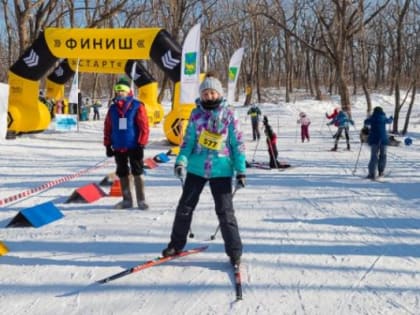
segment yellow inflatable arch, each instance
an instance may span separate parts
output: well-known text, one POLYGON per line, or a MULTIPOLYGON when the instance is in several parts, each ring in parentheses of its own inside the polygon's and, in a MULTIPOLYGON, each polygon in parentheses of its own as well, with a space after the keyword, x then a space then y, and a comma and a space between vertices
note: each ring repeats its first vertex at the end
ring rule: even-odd
MULTIPOLYGON (((182 48, 174 41, 166 30, 159 28, 121 29, 73 29, 47 28, 25 52, 9 70, 8 131, 13 131, 17 133, 36 132, 45 130, 50 123, 50 115, 46 106, 38 100, 39 82, 49 69, 53 67, 59 59, 80 60, 145 60, 152 59, 161 70, 165 72, 172 81, 176 83, 172 111, 165 119, 164 132, 171 143, 180 144, 184 122, 188 119, 193 104, 179 104, 179 86, 182 48)), ((48 78, 47 92, 49 96, 57 94, 56 98, 64 94, 63 85, 70 78, 63 76, 58 79, 52 79, 53 76, 48 78)), ((155 87, 144 90, 149 83, 154 86, 157 82, 150 82, 139 92, 141 100, 143 92, 153 98, 155 87)), ((74 74, 69 61, 70 76, 74 74)), ((60 71, 54 71, 56 77, 60 76, 60 71)))

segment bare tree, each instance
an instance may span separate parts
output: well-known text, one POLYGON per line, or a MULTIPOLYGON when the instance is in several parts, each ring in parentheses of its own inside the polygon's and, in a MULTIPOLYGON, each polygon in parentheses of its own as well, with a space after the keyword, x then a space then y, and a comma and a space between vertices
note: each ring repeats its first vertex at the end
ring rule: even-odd
MULTIPOLYGON (((123 0, 117 2, 113 0, 56 1, 0 0, 1 27, 0 56, 9 60, 0 65, 3 74, 45 27, 90 27, 105 28, 128 27, 157 27, 166 29, 181 46, 191 26, 201 22, 202 71, 215 70, 221 74, 222 79, 226 79, 229 58, 238 47, 245 47, 245 52, 238 84, 243 88, 252 86, 244 103, 249 104, 254 95, 260 103, 264 98, 264 87, 273 85, 285 88, 285 100, 290 101, 294 89, 304 87, 317 99, 322 99, 323 89, 331 93, 339 93, 342 107, 350 109, 349 89, 353 86, 353 93, 361 86, 368 102, 368 113, 371 108, 369 97, 371 84, 375 89, 386 87, 399 98, 398 105, 411 104, 415 74, 414 70, 418 59, 414 58, 416 49, 414 34, 420 31, 412 25, 419 25, 419 3, 415 1, 397 0, 392 1, 308 0, 285 1, 277 0, 141 0, 137 1, 123 0), (399 15, 407 2, 411 8, 401 19, 400 40, 397 35, 399 15), (405 97, 395 91, 410 88, 405 97)), ((83 74, 83 90, 94 96, 100 95, 104 89, 110 91, 113 83, 106 74, 83 74)), ((171 84, 165 74, 153 63, 146 63, 146 68, 159 83, 161 101, 167 87, 171 84)))
MULTIPOLYGON (((271 11, 262 12, 265 16, 273 21, 279 26, 301 42, 307 47, 321 54, 329 60, 334 67, 336 74, 337 83, 341 101, 341 105, 344 110, 351 111, 351 106, 347 80, 347 66, 346 62, 348 55, 348 51, 349 43, 355 34, 359 33, 361 26, 367 24, 384 8, 385 8, 390 0, 385 1, 385 3, 377 8, 366 18, 362 19, 359 13, 359 7, 352 2, 345 0, 333 0, 329 1, 319 1, 315 4, 311 3, 313 11, 320 23, 320 39, 323 45, 321 49, 315 47, 309 43, 301 36, 292 30, 286 25, 282 21, 281 17, 272 14, 271 11)), ((281 12, 283 8, 278 6, 281 12)))
POLYGON ((402 108, 407 98, 408 94, 407 92, 405 99, 401 100, 401 94, 400 83, 403 64, 403 30, 405 18, 409 8, 411 0, 405 0, 403 6, 401 7, 397 4, 395 8, 396 18, 396 48, 395 52, 394 75, 394 80, 395 105, 394 110, 393 133, 398 133, 398 122, 401 108, 402 108))

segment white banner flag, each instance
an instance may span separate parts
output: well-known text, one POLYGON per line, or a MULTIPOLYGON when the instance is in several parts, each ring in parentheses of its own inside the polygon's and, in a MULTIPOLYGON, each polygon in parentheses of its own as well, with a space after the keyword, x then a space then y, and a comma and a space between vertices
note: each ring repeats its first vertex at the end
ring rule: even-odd
POLYGON ((73 79, 69 95, 69 103, 74 104, 78 104, 78 94, 79 90, 78 85, 78 73, 79 59, 78 59, 76 67, 76 71, 74 76, 73 79))
POLYGON ((0 142, 4 139, 5 139, 7 132, 7 120, 8 104, 9 86, 8 84, 0 83, 0 142))
POLYGON ((180 90, 180 104, 193 104, 195 100, 199 95, 200 73, 200 24, 196 24, 188 33, 183 45, 182 52, 182 56, 180 90))
POLYGON ((234 100, 235 92, 237 81, 239 75, 241 64, 242 59, 244 51, 244 48, 239 48, 239 49, 235 51, 230 60, 229 66, 228 79, 228 89, 227 100, 230 105, 234 100))
POLYGON ((131 74, 130 72, 131 78, 131 90, 134 96, 135 92, 135 85, 134 81, 137 79, 136 76, 136 70, 137 62, 135 62, 137 61, 133 62, 131 69, 131 74))

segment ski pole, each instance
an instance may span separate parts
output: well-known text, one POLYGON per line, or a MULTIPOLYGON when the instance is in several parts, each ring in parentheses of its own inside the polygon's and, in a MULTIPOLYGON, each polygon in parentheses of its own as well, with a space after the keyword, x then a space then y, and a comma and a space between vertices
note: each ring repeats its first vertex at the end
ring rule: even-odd
MULTIPOLYGON (((217 234, 220 229, 220 223, 219 223, 214 233, 210 236, 210 240, 214 240, 217 234)), ((235 188, 232 194, 232 199, 234 198, 235 194, 239 188, 240 187, 235 187, 235 188)))
POLYGON ((216 229, 214 233, 214 235, 213 233, 210 237, 210 240, 214 240, 220 228, 220 224, 219 224, 216 229))
POLYGON ((257 142, 253 155, 252 160, 254 163, 255 159, 256 151, 257 151, 259 144, 260 140, 258 137, 257 142))
POLYGON ((333 133, 329 124, 327 124, 329 130, 331 135, 333 135, 333 133))
POLYGON ((326 118, 325 114, 321 124, 320 131, 319 132, 321 136, 322 134, 323 126, 324 126, 326 118))
POLYGON ((358 154, 354 168, 352 172, 353 177, 354 176, 356 172, 359 159, 361 151, 363 144, 362 140, 361 143, 358 154))

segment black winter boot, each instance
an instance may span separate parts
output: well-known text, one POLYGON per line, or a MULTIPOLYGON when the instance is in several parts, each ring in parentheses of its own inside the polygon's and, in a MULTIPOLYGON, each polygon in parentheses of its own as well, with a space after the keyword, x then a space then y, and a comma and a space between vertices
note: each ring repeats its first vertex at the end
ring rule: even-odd
POLYGON ((133 204, 131 191, 130 186, 129 177, 128 176, 120 178, 121 191, 123 196, 123 200, 116 204, 114 208, 117 209, 123 209, 132 208, 133 204))
POLYGON ((147 203, 145 202, 144 185, 144 181, 142 177, 143 176, 137 175, 139 176, 134 176, 134 180, 136 196, 137 200, 137 205, 140 210, 147 210, 149 207, 147 203))
POLYGON ((162 256, 164 257, 173 256, 178 254, 183 251, 181 250, 179 250, 172 247, 167 247, 169 248, 165 248, 162 252, 162 256))

